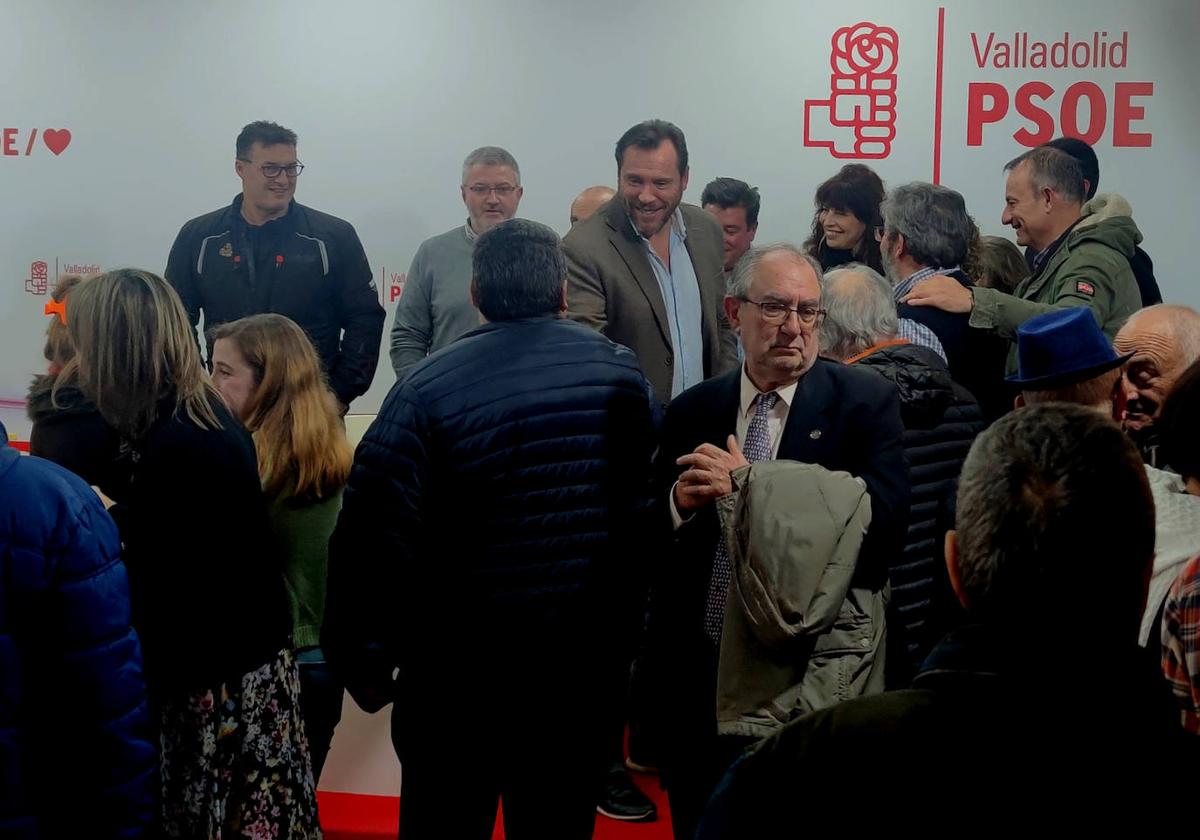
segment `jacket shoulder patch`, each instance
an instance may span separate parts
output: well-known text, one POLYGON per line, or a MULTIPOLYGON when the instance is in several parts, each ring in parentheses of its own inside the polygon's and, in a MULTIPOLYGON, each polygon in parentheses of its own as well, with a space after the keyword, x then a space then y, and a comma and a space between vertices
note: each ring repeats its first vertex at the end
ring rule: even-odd
POLYGON ((1089 296, 1094 296, 1095 290, 1093 285, 1085 281, 1077 281, 1076 286, 1076 290, 1078 293, 1085 294, 1089 296))

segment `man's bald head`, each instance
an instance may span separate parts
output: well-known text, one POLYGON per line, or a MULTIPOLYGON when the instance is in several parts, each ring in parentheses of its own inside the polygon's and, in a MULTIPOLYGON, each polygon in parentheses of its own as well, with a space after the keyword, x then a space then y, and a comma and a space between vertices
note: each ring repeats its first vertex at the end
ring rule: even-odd
POLYGON ((597 185, 586 188, 575 198, 570 207, 570 222, 572 227, 592 216, 598 208, 613 198, 615 194, 615 190, 609 186, 597 185))
POLYGON ((1119 354, 1134 353, 1123 373, 1122 385, 1126 397, 1125 426, 1132 432, 1139 432, 1152 426, 1166 397, 1178 376, 1191 364, 1200 358, 1200 312, 1186 306, 1174 304, 1158 304, 1135 312, 1117 334, 1113 344, 1119 354))

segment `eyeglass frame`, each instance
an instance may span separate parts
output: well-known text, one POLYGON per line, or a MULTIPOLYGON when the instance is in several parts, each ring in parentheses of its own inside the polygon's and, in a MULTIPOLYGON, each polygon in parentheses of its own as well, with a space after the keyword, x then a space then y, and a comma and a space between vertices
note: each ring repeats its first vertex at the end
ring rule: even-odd
POLYGON ((498 198, 506 198, 514 194, 520 187, 519 185, 503 184, 496 186, 492 186, 481 184, 474 184, 468 185, 464 184, 462 187, 480 198, 485 198, 494 192, 498 198))
POLYGON ((827 315, 827 311, 818 307, 804 307, 814 309, 814 314, 811 321, 806 321, 799 307, 790 307, 783 303, 776 301, 755 301, 747 297, 738 297, 739 300, 759 307, 760 315, 766 323, 782 326, 790 320, 790 316, 794 314, 801 326, 810 328, 819 326, 827 315), (777 321, 775 316, 770 316, 765 310, 765 306, 779 307, 783 309, 785 313, 777 321))
POLYGON ((256 163, 246 158, 239 158, 237 160, 247 163, 259 169, 263 176, 267 178, 275 178, 281 175, 285 175, 289 178, 298 178, 305 169, 305 165, 298 161, 293 164, 284 165, 276 164, 262 164, 256 163), (269 167, 280 170, 274 175, 268 174, 266 170, 269 167), (287 173, 286 170, 293 167, 297 170, 294 174, 287 173))

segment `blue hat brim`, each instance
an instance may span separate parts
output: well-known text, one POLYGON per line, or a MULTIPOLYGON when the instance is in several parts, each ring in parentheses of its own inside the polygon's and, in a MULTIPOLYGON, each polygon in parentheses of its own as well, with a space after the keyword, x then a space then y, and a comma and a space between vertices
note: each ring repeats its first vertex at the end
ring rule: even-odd
POLYGON ((1023 390, 1047 390, 1080 383, 1125 364, 1135 353, 1128 353, 1104 362, 1100 364, 1061 373, 1024 379, 1017 375, 1004 378, 1007 384, 1019 387, 1023 390))

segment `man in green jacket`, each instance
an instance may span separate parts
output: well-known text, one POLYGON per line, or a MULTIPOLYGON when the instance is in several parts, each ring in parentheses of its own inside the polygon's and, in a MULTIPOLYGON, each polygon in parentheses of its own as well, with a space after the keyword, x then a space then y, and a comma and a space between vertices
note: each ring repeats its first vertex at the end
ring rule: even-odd
POLYGON ((1088 307, 1110 340, 1133 312, 1140 308, 1140 294, 1129 261, 1142 238, 1124 201, 1088 205, 1091 213, 1083 215, 1085 189, 1082 171, 1077 160, 1057 149, 1043 146, 1025 153, 1007 164, 1006 196, 1002 222, 1014 228, 1018 245, 1035 248, 1031 274, 1010 295, 995 289, 967 288, 951 278, 934 276, 916 287, 903 302, 916 306, 933 306, 949 312, 968 313, 971 327, 992 331, 1010 340, 1006 375, 1016 374, 1016 330, 1028 318, 1054 309, 1078 306, 1088 307))

